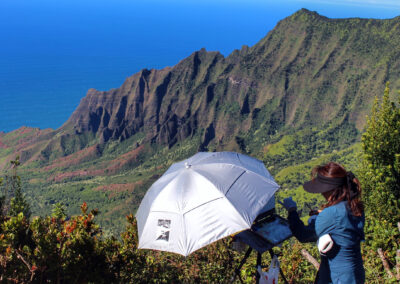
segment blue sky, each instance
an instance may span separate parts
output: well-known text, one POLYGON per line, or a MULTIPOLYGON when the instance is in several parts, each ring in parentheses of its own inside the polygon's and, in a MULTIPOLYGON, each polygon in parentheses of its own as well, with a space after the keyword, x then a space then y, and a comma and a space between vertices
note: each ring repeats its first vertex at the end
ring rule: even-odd
POLYGON ((251 45, 257 42, 281 19, 304 7, 329 17, 339 18, 350 17, 379 18, 390 18, 400 15, 400 1, 386 0, 302 0, 282 0, 278 1, 260 0, 107 0, 0 0, 0 35, 3 42, 0 51, 12 53, 44 54, 85 54, 89 50, 92 55, 113 55, 117 52, 121 54, 128 54, 129 50, 121 45, 115 46, 109 42, 124 39, 127 44, 141 44, 143 53, 160 52, 155 46, 159 41, 163 45, 172 41, 176 41, 176 52, 184 56, 189 52, 202 47, 212 50, 219 50, 226 54, 244 44, 251 45), (75 45, 75 40, 81 41, 81 46, 75 45), (138 37, 134 42, 131 37, 138 37))
POLYGON ((24 125, 43 128, 59 128, 69 117, 89 88, 104 90, 119 87, 127 77, 144 68, 161 68, 174 65, 195 51, 204 47, 210 51, 219 51, 226 56, 245 45, 252 46, 272 30, 278 21, 303 8, 315 11, 322 15, 333 18, 359 17, 364 18, 392 18, 400 15, 400 0, 393 1, 387 0, 302 0, 139 0, 0 0, 0 131, 10 131, 24 125))
POLYGON ((295 2, 307 2, 319 4, 341 5, 346 6, 366 7, 392 9, 399 9, 400 7, 400 2, 396 0, 309 0, 307 1, 292 1, 295 2))

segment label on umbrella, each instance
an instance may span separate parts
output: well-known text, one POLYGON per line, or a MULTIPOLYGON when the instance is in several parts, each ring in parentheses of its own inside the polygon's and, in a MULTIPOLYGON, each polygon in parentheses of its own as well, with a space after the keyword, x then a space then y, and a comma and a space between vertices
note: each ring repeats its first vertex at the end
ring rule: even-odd
POLYGON ((163 219, 158 219, 156 235, 157 236, 156 239, 158 241, 163 241, 167 242, 169 241, 171 222, 171 220, 163 219))

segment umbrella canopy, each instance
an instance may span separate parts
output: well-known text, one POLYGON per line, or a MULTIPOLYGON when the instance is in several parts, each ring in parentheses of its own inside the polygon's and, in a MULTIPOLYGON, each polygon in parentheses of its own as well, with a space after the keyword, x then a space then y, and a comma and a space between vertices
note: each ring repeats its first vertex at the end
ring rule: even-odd
POLYGON ((258 216, 279 187, 261 161, 241 154, 230 152, 200 152, 185 160, 174 164, 153 184, 144 197, 136 214, 139 239, 139 248, 153 249, 177 253, 186 256, 198 249, 220 239, 240 231, 250 228, 254 220, 258 216))

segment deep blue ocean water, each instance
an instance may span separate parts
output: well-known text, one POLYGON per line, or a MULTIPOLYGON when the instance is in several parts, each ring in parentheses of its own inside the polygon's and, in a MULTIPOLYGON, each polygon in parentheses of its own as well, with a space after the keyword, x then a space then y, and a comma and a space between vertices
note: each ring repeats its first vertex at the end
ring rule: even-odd
POLYGON ((56 0, 0 0, 0 131, 11 131, 24 125, 43 128, 58 128, 66 121, 90 88, 105 90, 119 87, 127 77, 144 68, 161 68, 174 65, 180 60, 203 47, 209 50, 217 50, 226 55, 244 45, 252 46, 269 32, 278 21, 304 7, 330 17, 362 17, 389 18, 400 14, 400 5, 396 9, 385 7, 336 6, 331 4, 319 4, 315 1, 304 1, 284 0, 280 1, 242 0, 222 0, 218 1, 176 0, 165 1, 153 0, 140 1, 132 0, 56 0))

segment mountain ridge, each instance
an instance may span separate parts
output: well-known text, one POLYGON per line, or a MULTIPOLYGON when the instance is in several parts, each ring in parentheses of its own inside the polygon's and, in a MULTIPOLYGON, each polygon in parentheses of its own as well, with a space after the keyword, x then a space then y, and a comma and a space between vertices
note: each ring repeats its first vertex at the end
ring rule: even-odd
MULTIPOLYGON (((355 121, 355 129, 361 131, 373 96, 379 93, 386 81, 395 78, 395 87, 399 86, 400 64, 397 59, 400 52, 392 49, 388 43, 384 44, 390 37, 377 29, 388 31, 390 36, 400 35, 400 17, 386 20, 364 19, 330 19, 308 9, 302 9, 278 22, 277 26, 252 47, 245 46, 225 57, 218 52, 207 52, 204 48, 193 53, 174 66, 161 69, 143 70, 127 78, 121 87, 105 91, 90 89, 67 121, 58 129, 53 131, 53 138, 37 157, 44 161, 71 154, 93 144, 93 139, 98 139, 101 144, 113 140, 124 140, 140 132, 146 132, 144 141, 172 146, 176 143, 194 135, 198 129, 203 129, 202 140, 199 150, 206 149, 209 143, 228 145, 241 133, 249 131, 260 113, 269 104, 276 109, 268 111, 269 117, 263 117, 270 126, 266 133, 271 134, 285 126, 297 128, 308 124, 320 127, 322 121, 327 120, 339 124, 346 120, 355 121), (374 82, 374 86, 369 86, 373 95, 357 91, 361 82, 374 82), (66 151, 60 144, 71 139, 72 136, 81 136, 85 139, 72 138, 74 146, 66 151), (351 58, 352 53, 357 49, 365 58, 359 60, 351 58), (360 30, 372 24, 370 35, 362 36, 360 30), (369 71, 366 66, 372 59, 379 59, 369 71), (243 120, 239 128, 229 122, 243 120), (344 74, 348 77, 331 82, 344 74), (358 108, 358 112, 349 112, 353 108, 358 108), (330 113, 328 119, 322 113, 330 113), (351 26, 356 32, 348 31, 351 26), (381 48, 376 48, 378 42, 381 48)), ((31 159, 34 151, 21 151, 22 162, 31 159)), ((52 135, 46 132, 46 136, 32 137, 31 144, 39 143, 52 135)), ((241 150, 239 145, 232 150, 241 150)))
POLYGON ((225 57, 218 52, 202 49, 193 53, 174 66, 161 69, 144 69, 127 78, 121 87, 105 91, 90 89, 67 121, 57 130, 24 128, 7 133, 0 133, 0 169, 7 170, 10 161, 19 155, 27 182, 28 192, 39 200, 37 210, 45 210, 43 204, 51 204, 63 198, 81 200, 87 196, 114 214, 111 206, 129 204, 134 210, 149 185, 173 162, 199 151, 237 151, 262 159, 273 171, 307 161, 324 154, 349 147, 358 141, 374 98, 380 95, 387 81, 391 81, 392 88, 400 89, 400 50, 396 48, 400 43, 400 17, 387 20, 361 19, 330 19, 313 12, 303 9, 279 22, 276 27, 252 47, 244 46, 225 57), (110 205, 99 199, 106 185, 121 191, 112 194, 110 205), (269 153, 269 149, 278 148, 282 150, 269 153), (129 190, 124 184, 136 185, 129 190))
MULTIPOLYGON (((242 86, 250 86, 254 88, 258 82, 254 80, 250 80, 246 81, 245 74, 239 74, 240 80, 235 79, 235 75, 226 77, 224 74, 230 74, 229 70, 233 68, 233 64, 243 65, 243 61, 249 61, 240 57, 247 56, 242 54, 263 53, 267 47, 263 44, 265 40, 267 44, 271 42, 274 36, 275 28, 273 31, 252 48, 246 48, 238 52, 234 52, 225 58, 218 53, 213 52, 209 55, 204 49, 196 52, 187 58, 183 60, 175 66, 171 68, 159 70, 142 70, 140 78, 136 79, 147 85, 147 91, 149 91, 149 83, 151 82, 146 80, 146 76, 154 76, 158 77, 161 73, 166 73, 166 76, 162 82, 157 86, 152 88, 152 93, 149 98, 154 100, 150 102, 150 106, 144 110, 146 113, 156 114, 152 117, 149 117, 138 115, 138 111, 134 112, 128 110, 127 114, 131 115, 140 121, 138 125, 136 122, 127 127, 123 124, 130 119, 121 120, 121 114, 127 111, 122 108, 112 111, 115 115, 114 119, 110 126, 105 132, 101 133, 102 140, 106 141, 110 138, 114 139, 118 139, 119 137, 126 138, 130 135, 138 130, 138 128, 143 127, 145 123, 148 125, 154 123, 153 128, 158 129, 162 129, 167 135, 171 133, 170 127, 164 125, 167 121, 174 124, 174 120, 184 119, 186 114, 179 113, 178 118, 171 118, 164 117, 164 119, 160 123, 158 113, 161 109, 159 105, 164 99, 164 96, 172 95, 164 92, 164 88, 167 89, 171 79, 169 76, 176 75, 176 71, 185 72, 185 67, 190 66, 189 70, 186 69, 186 74, 191 73, 190 81, 194 86, 189 85, 189 87, 195 87, 193 92, 199 91, 203 92, 201 84, 196 84, 199 80, 204 79, 204 82, 210 81, 207 87, 207 96, 206 103, 208 103, 213 95, 213 90, 218 81, 229 79, 229 82, 233 84, 238 84, 242 90, 239 90, 239 93, 248 91, 242 86), (196 80, 196 76, 199 75, 199 68, 203 67, 205 63, 208 72, 204 77, 196 80), (224 65, 222 68, 214 78, 209 78, 214 70, 216 65, 224 65), (179 70, 182 66, 184 70, 179 70), (130 127, 132 133, 129 132, 130 127), (153 122, 152 119, 156 119, 153 122), (122 129, 126 131, 124 133, 122 129)), ((312 22, 317 20, 319 25, 321 20, 329 22, 328 18, 320 16, 316 13, 302 10, 293 15, 288 19, 305 18, 306 22, 311 18, 312 22)), ((271 64, 272 70, 272 76, 279 72, 278 76, 282 76, 282 73, 288 74, 293 73, 291 69, 293 64, 297 59, 297 57, 292 58, 289 57, 290 63, 287 65, 286 70, 278 70, 280 65, 275 64, 271 64)), ((320 74, 330 62, 337 52, 338 46, 332 48, 329 55, 313 76, 315 78, 322 77, 320 74)), ((137 105, 138 103, 143 102, 143 97, 144 93, 141 93, 142 99, 138 99, 134 97, 134 103, 136 103, 136 108, 140 109, 141 104, 137 105)), ((175 76, 175 80, 184 85, 188 83, 184 80, 188 78, 179 78, 179 76, 175 76)), ((131 82, 129 78, 128 81, 123 84, 121 88, 125 89, 127 82, 134 84, 140 87, 140 82, 131 82)), ((294 119, 295 111, 287 116, 289 123, 292 123, 294 119)), ((287 76, 284 83, 285 88, 284 92, 286 92, 289 87, 289 81, 287 76)), ((203 121, 203 127, 209 127, 212 123, 209 121, 203 121)), ((286 19, 278 23, 277 27, 278 29, 280 25, 287 24, 288 20, 286 19)), ((243 101, 247 101, 246 95, 238 96, 243 101)), ((108 113, 106 110, 105 117, 102 121, 107 123, 108 113)), ((339 19, 335 19, 334 22, 342 23, 346 20, 339 19)), ((376 21, 379 22, 379 20, 359 20, 365 23, 372 21, 376 21)), ((300 54, 301 50, 297 50, 297 56, 300 57, 304 57, 300 54)), ((381 84, 388 79, 388 78, 381 79, 381 84)), ((96 118, 91 120, 95 125, 96 123, 96 118)), ((358 128, 360 129, 363 122, 358 124, 358 128)), ((266 56, 274 54, 270 52, 267 52, 266 56)), ((175 132, 176 125, 174 125, 172 131, 175 132)), ((245 112, 242 105, 241 113, 245 112)), ((156 83, 158 81, 153 79, 152 83, 156 83)), ((307 41, 307 38, 303 38, 302 41, 307 41)), ((79 123, 75 127, 80 128, 79 123)), ((175 91, 179 93, 178 87, 175 91)), ((276 60, 279 64, 281 60, 276 60)), ((187 95, 191 91, 186 91, 187 95)), ((91 112, 94 114, 97 112, 93 111, 91 112)), ((125 104, 122 100, 121 104, 125 104)), ((76 118, 73 114, 72 118, 76 118)), ((88 116, 86 120, 90 120, 88 116)), ((254 71, 259 72, 259 69, 254 71)), ((137 74, 132 77, 137 77, 137 74)), ((186 109, 188 107, 181 107, 186 109)), ((102 94, 106 94, 103 91, 102 94)), ((88 95, 92 95, 89 92, 88 95)), ((284 108, 286 106, 280 106, 284 108)), ((101 109, 97 109, 98 112, 101 109)), ((161 142, 159 139, 157 142, 161 142)))
MULTIPOLYGON (((379 94, 377 85, 381 89, 387 80, 400 77, 398 57, 399 52, 390 48, 390 44, 382 44, 391 38, 377 28, 390 32, 390 36, 399 35, 400 17, 386 20, 364 19, 330 19, 308 9, 303 9, 278 22, 277 26, 255 45, 236 50, 226 57, 218 52, 208 52, 204 49, 195 52, 172 67, 148 70, 144 69, 128 78, 121 87, 105 91, 90 89, 77 108, 63 126, 53 132, 53 137, 39 156, 42 161, 70 154, 89 146, 96 136, 101 144, 111 140, 124 140, 139 132, 146 132, 145 141, 172 145, 195 134, 198 128, 205 129, 199 149, 206 149, 210 142, 225 145, 231 144, 231 140, 241 132, 248 132, 260 111, 268 103, 274 106, 275 110, 269 112, 269 124, 275 126, 267 131, 269 135, 283 126, 300 127, 308 122, 315 125, 327 119, 321 113, 335 113, 328 118, 340 124, 344 120, 355 121, 355 129, 361 130, 373 96, 356 91, 361 81, 374 81, 376 87, 371 86, 374 95, 379 94), (74 136, 89 133, 90 138, 73 142, 74 147, 66 151, 58 145, 74 136), (361 62, 343 55, 354 52, 354 47, 364 47, 356 51, 366 56, 361 62), (375 69, 364 72, 354 72, 355 69, 363 70, 372 57, 379 59, 375 64, 375 69), (317 82, 315 88, 307 88, 314 83, 300 76, 308 68, 307 75, 317 82), (360 30, 372 24, 370 35, 362 36, 360 30), (337 82, 327 79, 340 76, 346 72, 351 74, 337 82), (228 122, 243 119, 242 127, 237 128, 228 122), (339 109, 332 106, 337 101, 342 104, 339 109), (328 100, 331 106, 321 104, 321 100, 328 100), (359 112, 348 112, 357 105, 359 112), (326 44, 328 48, 318 48, 318 44, 326 44), (352 33, 348 31, 349 27, 356 30, 352 33), (312 108, 309 112, 299 110, 312 108), (231 114, 240 112, 240 117, 231 114), (377 42, 381 48, 374 48, 377 42), (51 156, 48 152, 56 153, 51 156)), ((19 151, 23 161, 31 159, 34 151, 19 151)), ((46 132, 46 137, 36 137, 39 142, 52 135, 46 132)), ((399 86, 398 78, 394 86, 399 86)), ((35 137, 30 143, 35 144, 35 137)))

